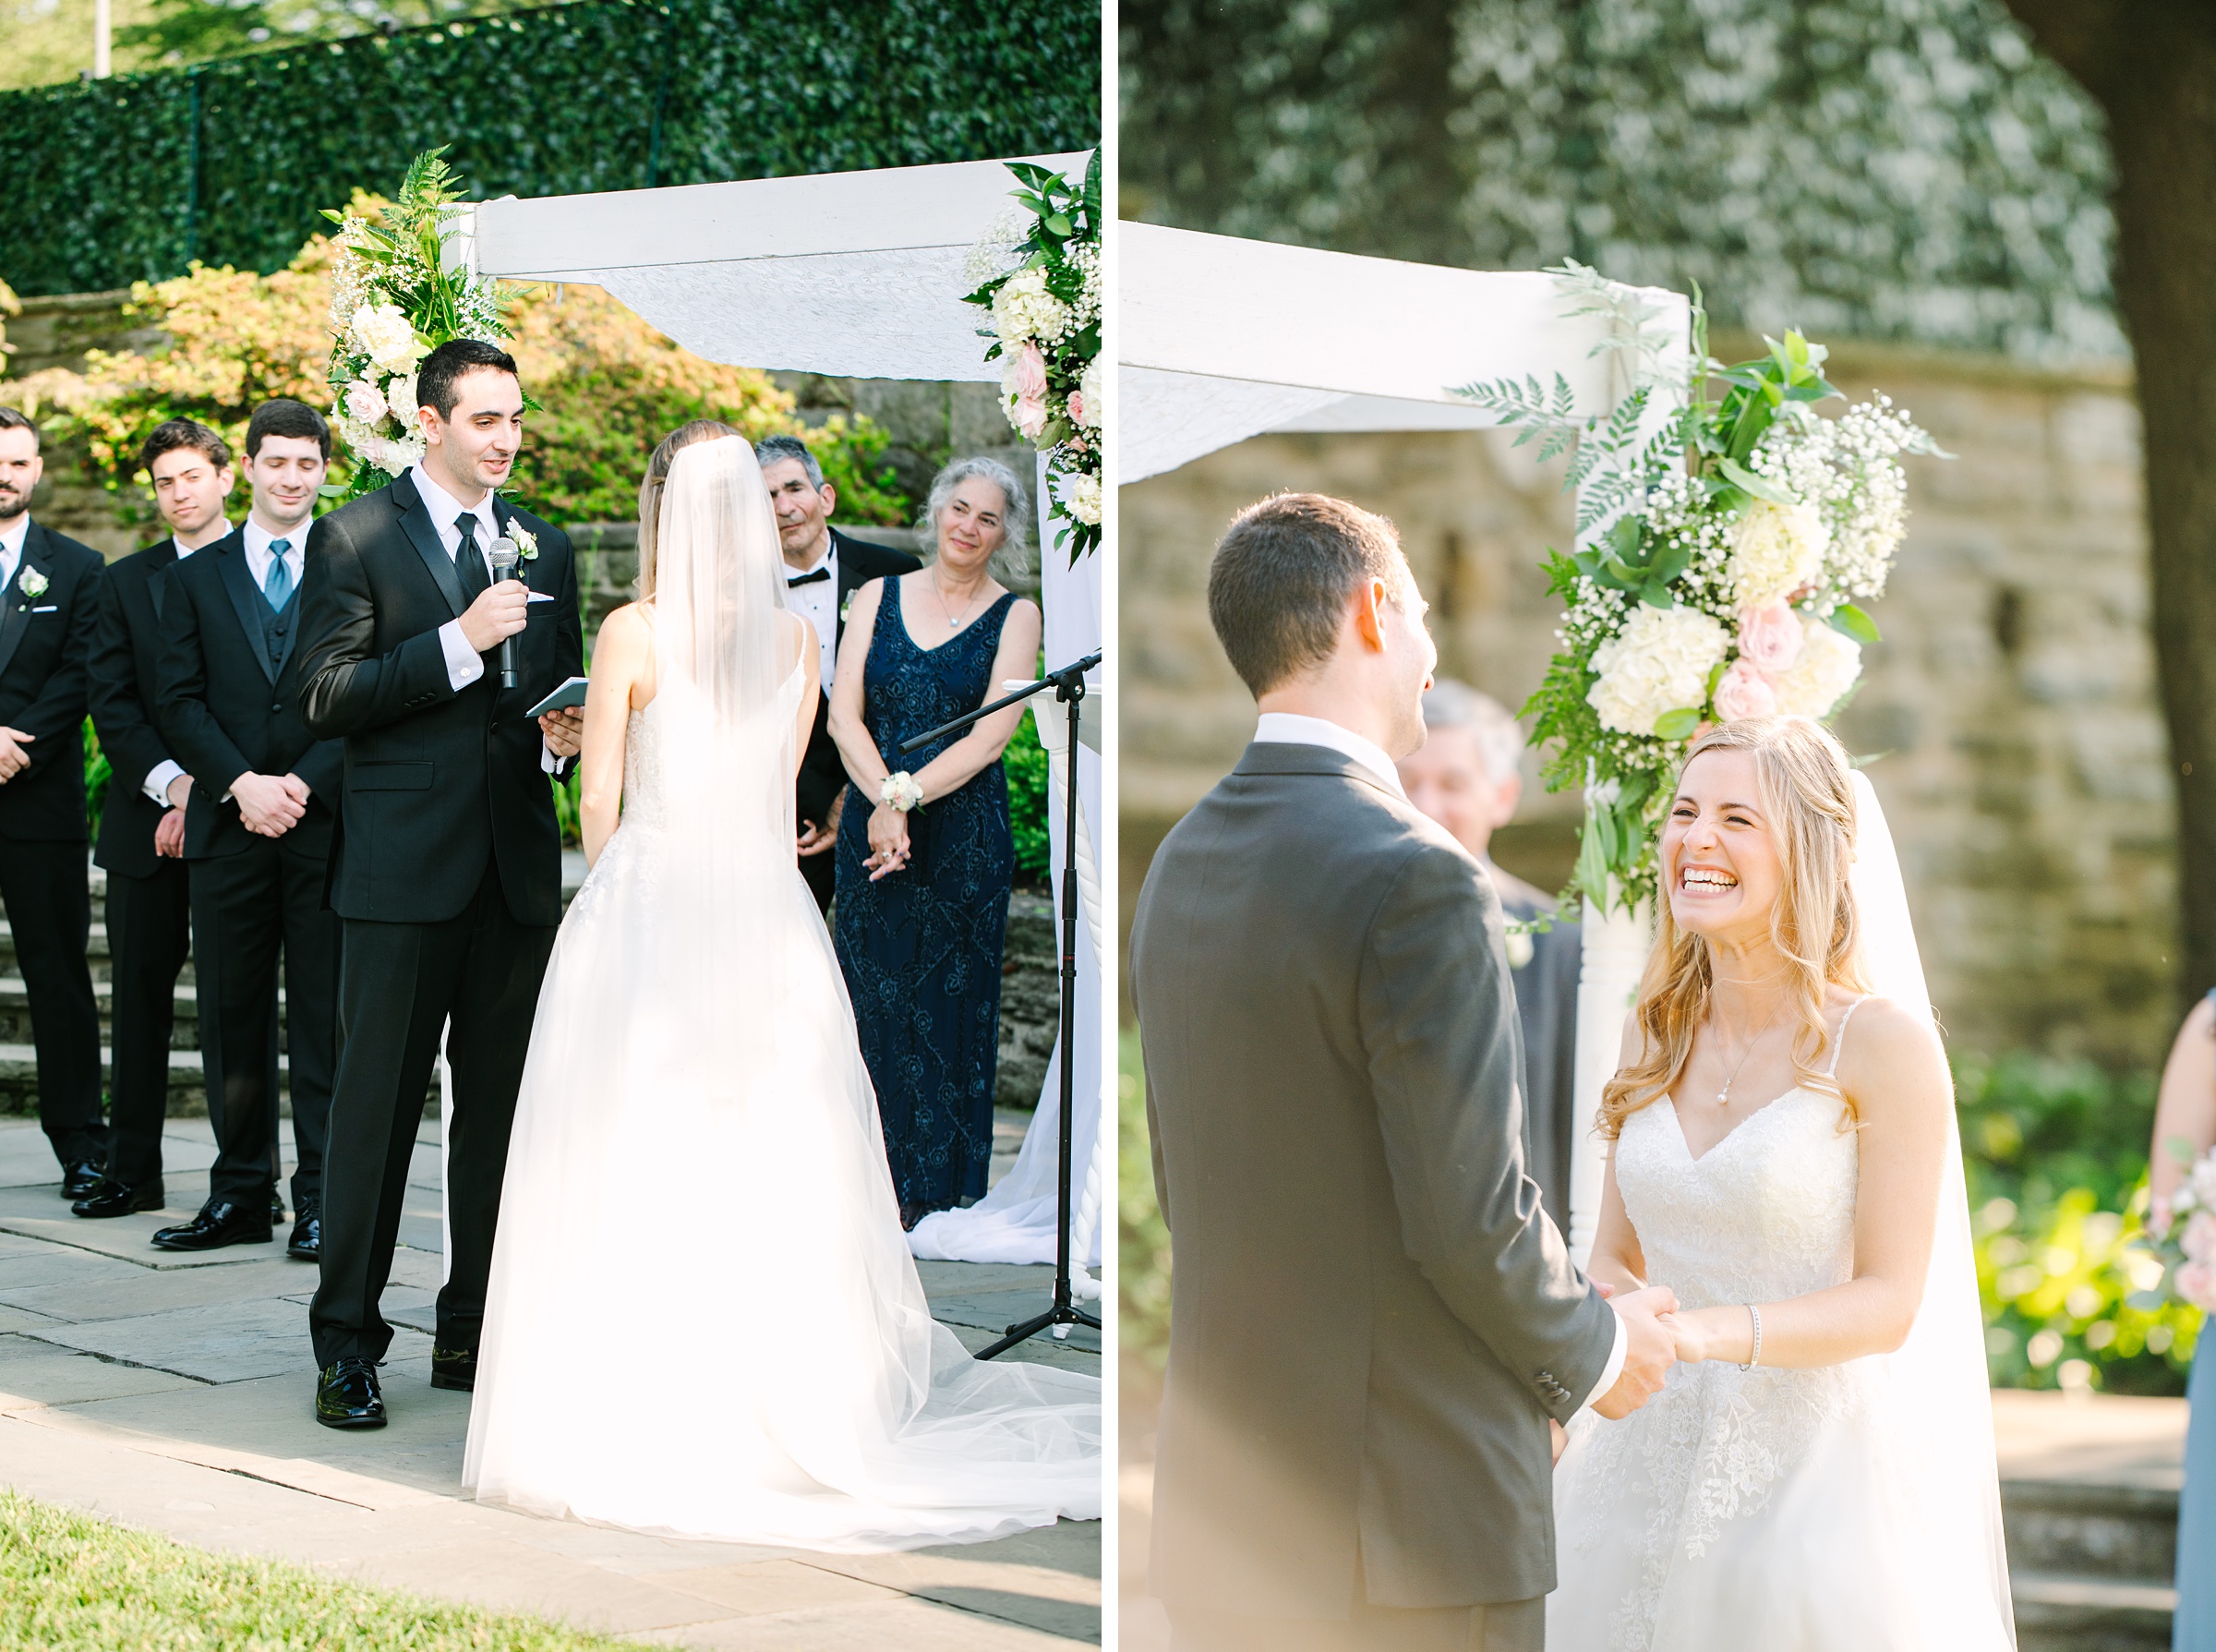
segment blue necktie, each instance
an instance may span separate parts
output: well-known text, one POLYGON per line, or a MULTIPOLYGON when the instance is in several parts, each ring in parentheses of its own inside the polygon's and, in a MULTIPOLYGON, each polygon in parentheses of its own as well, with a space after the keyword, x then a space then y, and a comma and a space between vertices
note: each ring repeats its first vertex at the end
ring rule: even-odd
POLYGON ((270 544, 271 561, 263 587, 265 598, 273 611, 282 611, 293 591, 293 580, 285 557, 290 548, 289 539, 272 539, 270 544))

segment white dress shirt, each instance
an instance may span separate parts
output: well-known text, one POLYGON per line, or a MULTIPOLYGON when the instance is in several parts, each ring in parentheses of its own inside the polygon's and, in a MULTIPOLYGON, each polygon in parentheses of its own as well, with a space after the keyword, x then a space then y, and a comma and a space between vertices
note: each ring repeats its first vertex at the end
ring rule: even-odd
MULTIPOLYGON (((250 514, 241 529, 248 568, 258 590, 266 590, 270 572, 274 557, 271 548, 273 541, 281 536, 273 535, 250 514)), ((296 594, 304 577, 306 538, 311 524, 305 522, 283 537, 288 541, 283 557, 291 580, 291 590, 296 594)))
MULTIPOLYGON (((1327 719, 1288 713, 1262 713, 1254 738, 1257 742, 1315 745, 1338 752, 1349 757, 1396 797, 1406 798, 1393 762, 1380 747, 1362 735, 1327 719)), ((1628 1331, 1620 1317, 1615 1318, 1612 1351, 1600 1377, 1582 1403, 1584 1407, 1607 1393, 1620 1379, 1628 1353, 1628 1331)))
POLYGON ((836 539, 825 530, 826 554, 807 569, 796 573, 788 562, 785 567, 787 608, 806 619, 813 628, 819 644, 820 685, 827 696, 832 687, 835 669, 839 571, 836 539), (829 577, 797 585, 789 582, 820 570, 826 571, 829 577))
MULTIPOLYGON (((149 773, 142 786, 143 794, 165 809, 172 806, 168 795, 170 786, 187 772, 173 759, 165 759, 149 773)), ((173 535, 172 543, 175 561, 180 561, 194 554, 194 549, 177 543, 173 535)), ((206 542, 212 543, 228 534, 227 521, 224 534, 206 542)))
MULTIPOLYGON (((451 561, 463 541, 457 520, 465 513, 475 519, 474 539, 485 565, 488 581, 492 575, 488 549, 500 533, 493 506, 494 494, 488 490, 476 507, 464 506, 429 476, 422 464, 416 464, 408 473, 431 517, 443 550, 451 561)), ((439 633, 452 688, 458 693, 484 674, 483 658, 469 645, 458 618, 440 626, 439 633)), ((559 770, 560 761, 542 739, 542 769, 550 774, 559 770)))
POLYGON ((13 580, 22 557, 31 519, 27 509, 9 521, 0 522, 0 592, 5 592, 13 580))

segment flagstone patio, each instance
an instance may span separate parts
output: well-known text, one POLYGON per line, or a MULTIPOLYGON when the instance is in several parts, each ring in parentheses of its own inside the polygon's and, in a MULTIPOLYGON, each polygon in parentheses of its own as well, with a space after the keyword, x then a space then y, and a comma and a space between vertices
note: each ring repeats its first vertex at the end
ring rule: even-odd
MULTIPOLYGON (((470 1397, 428 1387, 431 1306, 440 1277, 437 1120, 422 1125, 385 1316, 401 1329, 382 1374, 391 1424, 365 1434, 323 1429, 309 1416, 314 1370, 305 1319, 315 1270, 284 1258, 281 1242, 187 1256, 151 1250, 149 1234, 198 1210, 214 1150, 206 1119, 172 1119, 165 1136, 168 1209, 105 1223, 74 1219, 58 1198, 54 1160, 33 1121, 0 1117, 0 1484, 213 1550, 281 1556, 363 1581, 507 1610, 528 1610, 647 1643, 708 1648, 1038 1649, 1101 1640, 1100 1523, 1069 1523, 992 1543, 882 1556, 851 1556, 643 1537, 464 1501, 459 1481, 470 1397)), ((1046 1268, 923 1262, 920 1270, 935 1314, 974 1350, 1044 1305, 1053 1277, 1046 1268)), ((1062 1345, 1039 1338, 1016 1356, 1100 1374, 1099 1333, 1081 1330, 1062 1345)), ((1012 1160, 1025 1118, 1002 1115, 994 1170, 1012 1160)))

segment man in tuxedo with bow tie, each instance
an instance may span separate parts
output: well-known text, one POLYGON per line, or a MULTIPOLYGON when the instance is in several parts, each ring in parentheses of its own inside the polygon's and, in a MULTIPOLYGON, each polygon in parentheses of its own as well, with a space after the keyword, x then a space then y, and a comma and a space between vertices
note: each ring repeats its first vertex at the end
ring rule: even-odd
POLYGON ((915 556, 851 537, 828 525, 837 494, 801 439, 775 435, 757 443, 755 452, 772 500, 788 574, 788 605, 811 621, 818 639, 822 686, 810 741, 796 779, 796 816, 801 828, 798 849, 801 872, 822 910, 829 910, 835 883, 833 854, 848 776, 828 730, 827 706, 847 608, 854 592, 873 579, 896 577, 922 566, 915 556))
POLYGON ((199 955, 196 971, 210 1108, 218 1151, 206 1202, 193 1221, 152 1235, 156 1248, 196 1251, 271 1240, 278 1191, 278 980, 283 955, 285 1042, 297 1166, 291 1188, 297 1219, 287 1254, 305 1261, 318 1259, 323 1169, 335 1062, 339 924, 324 896, 343 761, 339 742, 313 737, 300 717, 300 594, 310 521, 329 461, 330 429, 320 414, 296 400, 277 399, 255 410, 245 436, 245 469, 252 501, 241 528, 168 570, 163 603, 159 703, 161 724, 193 778, 183 837, 199 955))
POLYGON ((42 472, 38 428, 18 410, 0 405, 0 893, 28 995, 35 1047, 41 1123, 62 1167, 62 1197, 76 1201, 99 1188, 108 1143, 101 1115, 100 1021, 87 959, 90 922, 83 725, 88 707, 88 663, 105 571, 98 553, 34 522, 28 507, 42 472))
POLYGON ((189 879, 184 854, 186 806, 194 784, 158 720, 160 617, 171 567, 232 533, 225 511, 235 478, 230 449, 219 433, 191 419, 172 419, 156 428, 139 456, 171 537, 108 566, 90 667, 91 717, 112 771, 93 860, 107 873, 106 916, 110 947, 113 1041, 109 1152, 105 1179, 94 1193, 71 1206, 77 1217, 102 1219, 158 1209, 164 1203, 162 1139, 166 1112, 175 987, 189 949, 189 879))
POLYGON ((454 1094, 447 1144, 448 1279, 438 1298, 432 1385, 472 1389, 511 1127, 543 973, 561 915, 560 832, 548 778, 567 775, 579 749, 582 718, 574 710, 532 719, 527 710, 583 667, 578 588, 570 542, 558 529, 499 498, 519 450, 524 406, 513 358, 489 343, 458 339, 431 351, 416 371, 424 458, 390 485, 318 520, 309 535, 303 597, 302 712, 312 734, 344 742, 344 772, 330 898, 343 924, 339 1061, 325 1177, 319 1284, 309 1315, 319 1371, 315 1415, 327 1427, 382 1427, 385 1408, 375 1370, 393 1334, 378 1311, 400 1224, 416 1135, 443 1029, 454 1094), (488 552, 505 536, 523 554, 514 578, 493 584, 488 552), (502 643, 512 643, 516 685, 502 685, 502 643))

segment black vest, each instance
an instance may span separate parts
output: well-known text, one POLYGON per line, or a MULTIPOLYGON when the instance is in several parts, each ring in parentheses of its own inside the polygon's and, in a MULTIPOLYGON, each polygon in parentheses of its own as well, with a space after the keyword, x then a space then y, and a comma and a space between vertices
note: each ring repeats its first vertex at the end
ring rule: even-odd
POLYGON ((281 609, 271 610, 265 597, 256 605, 256 611, 260 621, 261 641, 273 675, 281 674, 291 650, 298 623, 299 590, 296 585, 281 609))

